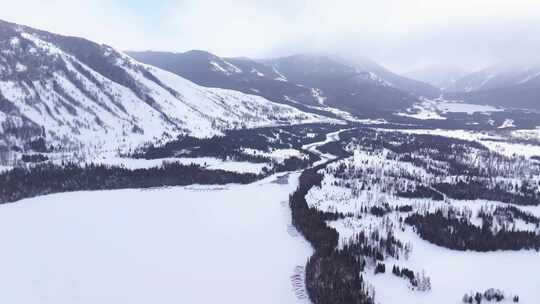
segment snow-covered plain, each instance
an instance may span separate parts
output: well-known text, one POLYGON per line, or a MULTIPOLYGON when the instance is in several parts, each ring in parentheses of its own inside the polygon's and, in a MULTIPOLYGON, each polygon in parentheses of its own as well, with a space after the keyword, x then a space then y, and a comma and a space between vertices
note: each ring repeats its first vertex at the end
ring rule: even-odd
POLYGON ((291 174, 288 184, 278 184, 275 176, 250 185, 206 186, 195 186, 148 190, 128 190, 66 193, 40 197, 0 206, 0 239, 3 249, 0 254, 0 303, 226 303, 298 303, 290 279, 297 265, 303 265, 313 251, 307 243, 291 236, 289 208, 285 202, 296 186, 298 174, 291 174))

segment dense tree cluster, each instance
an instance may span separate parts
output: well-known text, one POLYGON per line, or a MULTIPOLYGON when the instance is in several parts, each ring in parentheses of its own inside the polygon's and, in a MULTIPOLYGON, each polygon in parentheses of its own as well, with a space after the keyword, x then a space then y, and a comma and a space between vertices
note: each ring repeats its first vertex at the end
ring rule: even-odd
POLYGON ((339 157, 345 157, 350 156, 352 155, 351 151, 348 151, 346 143, 342 141, 331 141, 319 147, 318 148, 319 151, 323 153, 333 155, 339 157))
MULTIPOLYGON (((248 149, 252 149, 267 152, 273 149, 283 149, 292 148, 301 150, 304 145, 324 140, 328 132, 339 130, 342 126, 323 124, 309 124, 304 125, 231 130, 225 131, 223 135, 218 135, 208 138, 197 138, 189 136, 181 136, 162 145, 157 145, 151 144, 141 148, 134 152, 132 156, 138 158, 153 159, 184 155, 192 157, 207 156, 215 157, 224 159, 229 158, 254 162, 266 162, 269 160, 264 156, 245 153, 241 150, 248 149)), ((315 158, 315 155, 311 155, 310 158, 315 158)))
POLYGON ((318 166, 303 171, 299 179, 299 185, 296 191, 290 197, 290 206, 292 214, 292 222, 296 229, 313 245, 315 249, 324 252, 330 252, 338 245, 338 234, 336 230, 327 226, 325 221, 340 218, 339 214, 325 212, 309 207, 305 198, 310 189, 315 186, 320 186, 323 176, 316 172, 324 166, 318 166))
POLYGON ((373 293, 360 275, 363 270, 364 264, 354 258, 349 252, 341 250, 334 250, 328 253, 316 252, 308 261, 306 267, 306 287, 311 301, 316 304, 374 304, 374 298, 373 293))
POLYGON ((404 267, 400 269, 400 267, 395 265, 393 266, 392 272, 393 274, 400 277, 404 277, 408 279, 411 283, 414 282, 415 278, 414 272, 413 271, 409 269, 404 267))
POLYGON ((22 157, 22 161, 28 163, 37 163, 46 161, 49 159, 46 155, 42 154, 23 154, 22 157))
POLYGON ((396 194, 401 197, 408 198, 428 198, 434 200, 439 201, 444 199, 444 196, 439 192, 434 190, 430 187, 427 187, 423 185, 419 185, 411 189, 407 189, 403 191, 398 191, 396 194))
POLYGON ((424 239, 437 245, 456 250, 492 251, 499 250, 512 250, 531 249, 540 250, 540 236, 534 232, 530 231, 518 231, 502 229, 495 231, 492 227, 492 221, 484 220, 481 227, 474 226, 468 218, 464 216, 454 209, 451 208, 446 210, 439 209, 432 213, 424 213, 426 214, 415 213, 405 219, 406 223, 414 227, 417 233, 424 239))
POLYGON ((250 183, 261 177, 255 174, 243 174, 219 170, 208 170, 196 165, 187 166, 176 163, 165 164, 160 167, 145 169, 130 170, 123 167, 114 167, 103 165, 88 164, 83 166, 72 163, 67 163, 62 165, 42 164, 25 168, 17 168, 0 174, 0 203, 12 202, 25 198, 54 193, 71 191, 134 188, 144 188, 166 186, 174 186, 196 184, 250 183))
POLYGON ((378 262, 375 268, 374 272, 375 274, 384 273, 386 272, 386 267, 384 263, 382 263, 378 262))
POLYGON ((314 157, 307 158, 301 158, 293 156, 286 159, 283 162, 279 163, 274 163, 272 170, 274 172, 281 172, 294 171, 302 169, 307 167, 313 162, 317 160, 318 160, 318 156, 316 159, 312 158, 317 156, 312 154, 309 154, 314 157))
MULTIPOLYGON (((482 293, 481 292, 467 293, 462 297, 462 302, 468 304, 480 304, 485 301, 491 303, 496 302, 496 303, 504 301, 506 298, 504 292, 498 289, 491 288, 482 293)), ((519 302, 519 296, 515 294, 512 298, 512 302, 517 303, 519 302)))
POLYGON ((376 206, 372 206, 370 209, 370 213, 375 216, 380 217, 382 217, 387 214, 391 212, 391 210, 388 205, 378 205, 376 206))
MULTIPOLYGON (((370 231, 363 230, 357 233, 349 239, 349 240, 344 246, 345 249, 349 251, 357 257, 357 259, 368 258, 375 261, 384 261, 387 257, 391 257, 397 259, 401 257, 408 257, 412 249, 409 243, 405 244, 395 237, 392 228, 383 230, 388 231, 384 235, 380 229, 374 229, 370 231)), ((389 220, 389 224, 392 225, 392 224, 389 220)))
POLYGON ((533 213, 526 212, 516 207, 512 206, 507 206, 503 207, 499 206, 492 212, 496 215, 502 215, 507 219, 512 222, 516 219, 520 219, 526 222, 531 224, 540 225, 540 218, 532 214, 533 213))
POLYGON ((511 204, 520 205, 540 205, 540 193, 531 188, 525 187, 518 189, 519 193, 512 193, 499 188, 499 187, 490 188, 485 183, 470 179, 466 181, 460 180, 455 183, 441 183, 434 185, 436 189, 444 193, 450 198, 462 200, 470 200, 483 199, 487 200, 500 201, 511 204))
POLYGON ((413 211, 413 207, 410 205, 404 205, 396 207, 396 211, 407 213, 407 212, 411 212, 413 211))
POLYGON ((403 278, 408 280, 413 288, 419 291, 426 291, 431 290, 431 282, 430 277, 426 276, 424 272, 418 273, 415 274, 413 271, 405 267, 401 268, 395 264, 392 269, 392 273, 396 276, 403 278))
POLYGON ((326 165, 322 165, 304 171, 300 176, 298 189, 291 195, 289 203, 291 208, 293 225, 312 245, 315 249, 315 253, 308 261, 306 265, 306 286, 310 300, 316 304, 373 304, 374 300, 360 274, 365 265, 363 259, 359 259, 356 253, 352 252, 351 248, 337 249, 338 235, 336 230, 326 225, 326 221, 344 216, 336 213, 325 213, 308 206, 305 196, 312 187, 320 186, 323 176, 316 172, 326 165))

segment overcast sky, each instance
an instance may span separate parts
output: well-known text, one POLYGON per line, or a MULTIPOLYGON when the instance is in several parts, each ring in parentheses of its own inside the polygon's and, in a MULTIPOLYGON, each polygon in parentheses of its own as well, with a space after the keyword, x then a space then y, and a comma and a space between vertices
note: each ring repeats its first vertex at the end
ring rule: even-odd
POLYGON ((274 0, 1 0, 0 18, 6 20, 64 34, 81 36, 125 50, 153 50, 184 51, 192 49, 207 50, 222 56, 238 56, 259 57, 278 56, 304 52, 319 52, 340 53, 344 55, 368 57, 400 72, 433 64, 452 65, 475 68, 503 60, 515 59, 540 61, 540 0, 274 0))

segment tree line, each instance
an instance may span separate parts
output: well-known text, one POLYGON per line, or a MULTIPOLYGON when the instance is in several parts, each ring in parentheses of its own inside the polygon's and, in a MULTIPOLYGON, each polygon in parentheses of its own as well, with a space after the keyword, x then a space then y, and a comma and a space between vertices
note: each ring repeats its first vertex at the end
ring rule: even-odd
POLYGON ((238 173, 220 170, 208 170, 197 165, 184 165, 176 163, 166 163, 159 167, 132 170, 122 167, 92 164, 80 165, 73 163, 65 163, 60 165, 45 163, 26 168, 18 167, 0 174, 0 203, 13 202, 25 198, 54 193, 85 190, 100 190, 132 188, 145 188, 167 186, 177 186, 195 184, 218 184, 237 183, 246 184, 261 178, 262 176, 250 173, 238 173))

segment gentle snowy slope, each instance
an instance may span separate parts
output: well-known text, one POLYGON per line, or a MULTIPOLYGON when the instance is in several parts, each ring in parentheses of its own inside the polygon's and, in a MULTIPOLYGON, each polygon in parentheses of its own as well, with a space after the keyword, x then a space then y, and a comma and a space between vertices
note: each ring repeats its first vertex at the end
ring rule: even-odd
POLYGON ((3 287, 0 296, 0 303, 134 303, 299 303, 292 286, 291 278, 297 265, 303 265, 311 252, 310 246, 298 238, 291 237, 289 208, 285 201, 296 186, 297 174, 289 176, 290 184, 277 184, 275 176, 251 185, 207 186, 191 186, 149 191, 133 190, 67 193, 36 198, 0 206, 0 229, 5 232, 0 237, 4 250, 0 254, 0 283, 3 287))
POLYGON ((319 116, 302 112, 292 107, 273 103, 261 97, 228 90, 204 88, 171 73, 139 63, 113 48, 78 38, 66 37, 8 23, 0 22, 0 115, 0 146, 21 145, 42 135, 48 143, 64 148, 80 148, 81 145, 113 149, 133 146, 144 142, 170 138, 182 133, 200 137, 216 134, 225 129, 321 121, 325 119, 319 116))

